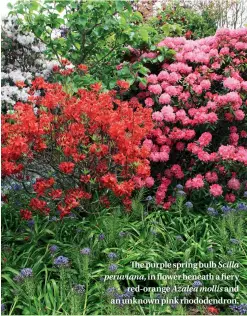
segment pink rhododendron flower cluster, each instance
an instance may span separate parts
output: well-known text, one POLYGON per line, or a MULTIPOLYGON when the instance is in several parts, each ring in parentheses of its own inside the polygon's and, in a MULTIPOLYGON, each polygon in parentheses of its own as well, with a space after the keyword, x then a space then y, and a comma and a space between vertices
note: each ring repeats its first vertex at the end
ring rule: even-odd
MULTIPOLYGON (((247 59, 247 28, 235 30, 219 29, 214 36, 197 40, 187 40, 183 37, 177 38, 166 38, 157 46, 173 49, 176 53, 173 61, 166 60, 163 64, 158 61, 155 65, 152 61, 152 70, 147 77, 147 84, 139 84, 140 91, 136 97, 147 107, 152 107, 153 111, 152 117, 156 127, 146 138, 144 143, 151 151, 150 158, 152 165, 152 175, 158 188, 156 194, 156 202, 167 209, 172 205, 171 193, 174 195, 174 187, 178 182, 184 185, 184 189, 188 195, 193 194, 200 190, 204 190, 214 197, 224 197, 227 202, 234 202, 237 195, 243 194, 247 169, 247 133, 246 129, 247 99, 247 71, 246 67, 247 59)), ((148 180, 149 188, 153 181, 148 180)))

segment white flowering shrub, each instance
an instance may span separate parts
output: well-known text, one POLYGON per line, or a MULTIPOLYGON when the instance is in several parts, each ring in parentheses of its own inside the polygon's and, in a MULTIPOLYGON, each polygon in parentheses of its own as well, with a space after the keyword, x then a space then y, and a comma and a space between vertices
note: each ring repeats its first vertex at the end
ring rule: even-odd
POLYGON ((2 20, 2 45, 1 49, 2 53, 1 62, 1 85, 2 111, 5 112, 12 110, 13 106, 17 101, 27 102, 29 86, 34 78, 34 77, 39 76, 43 77, 47 80, 50 76, 54 65, 58 64, 58 62, 45 60, 45 57, 43 53, 46 49, 46 46, 31 33, 25 33, 22 31, 17 23, 17 17, 12 16, 2 20))

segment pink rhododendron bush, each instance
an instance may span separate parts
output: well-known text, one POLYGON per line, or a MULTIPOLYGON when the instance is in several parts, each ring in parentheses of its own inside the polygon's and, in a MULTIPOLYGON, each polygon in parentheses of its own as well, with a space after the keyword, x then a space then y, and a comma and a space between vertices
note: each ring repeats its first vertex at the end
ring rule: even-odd
POLYGON ((150 159, 152 163, 153 180, 149 178, 149 186, 157 186, 156 197, 156 202, 168 210, 176 198, 173 196, 174 188, 178 183, 183 185, 185 191, 191 199, 206 198, 223 198, 228 202, 234 202, 238 196, 242 196, 246 186, 247 170, 247 33, 247 28, 235 30, 220 29, 214 36, 198 40, 187 40, 183 37, 175 38, 165 38, 157 47, 168 47, 176 52, 173 60, 160 63, 153 52, 146 56, 148 62, 146 66, 152 69, 147 77, 147 84, 139 83, 139 92, 135 95, 147 107, 153 109, 152 117, 155 124, 153 131, 146 137, 144 144, 151 149, 150 159), (151 59, 156 57, 157 62, 151 59))

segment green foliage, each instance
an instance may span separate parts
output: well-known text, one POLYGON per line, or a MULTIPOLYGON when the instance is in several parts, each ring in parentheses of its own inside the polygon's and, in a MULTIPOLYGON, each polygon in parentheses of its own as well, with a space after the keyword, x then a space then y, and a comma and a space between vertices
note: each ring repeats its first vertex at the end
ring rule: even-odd
MULTIPOLYGON (((9 314, 30 315, 133 315, 161 315, 165 314, 180 315, 191 314, 192 310, 202 315, 205 313, 205 306, 178 306, 173 310, 170 305, 161 306, 153 304, 137 305, 139 304, 121 306, 110 304, 111 298, 107 289, 115 287, 121 296, 125 288, 141 286, 162 287, 177 285, 190 286, 193 281, 157 280, 148 280, 148 274, 187 274, 200 275, 210 273, 214 275, 225 273, 239 275, 240 291, 233 296, 241 303, 247 300, 247 278, 246 274, 247 260, 246 254, 247 248, 247 217, 246 210, 239 210, 237 205, 232 205, 232 211, 223 213, 220 205, 213 205, 220 213, 217 217, 188 211, 185 206, 185 199, 182 195, 175 206, 168 212, 157 208, 152 201, 147 201, 147 193, 143 189, 134 197, 132 205, 132 213, 124 215, 120 205, 101 211, 101 217, 93 215, 86 218, 67 217, 61 222, 52 218, 35 216, 33 227, 27 222, 21 221, 15 203, 25 199, 22 191, 17 192, 15 198, 9 199, 9 203, 3 205, 2 272, 2 300, 5 304, 9 314), (201 268, 191 269, 183 267, 176 271, 172 269, 166 270, 154 268, 134 268, 131 263, 135 261, 139 263, 154 263, 171 262, 169 263, 224 262, 233 261, 239 263, 240 269, 219 268, 201 268), (113 274, 109 269, 111 263, 117 264, 118 268, 115 275, 139 275, 147 280, 111 280, 104 277, 113 274), (19 283, 13 279, 23 267, 33 268, 33 277, 19 283), (54 257, 65 256, 69 258, 69 266, 58 268, 54 265, 54 257), (83 284, 86 290, 81 294, 73 290, 76 284, 83 284), (84 255, 79 251, 86 247, 91 249, 90 255, 84 255), (55 254, 50 251, 51 244, 59 247, 55 254), (114 261, 107 256, 112 252, 116 253, 117 257, 114 261), (236 239, 238 243, 233 243, 231 239, 236 239)), ((235 286, 235 280, 213 281, 203 281, 204 286, 211 286, 216 283, 222 286, 235 286)), ((233 298, 232 293, 198 293, 199 297, 215 297, 233 298)), ((156 298, 157 293, 141 293, 135 293, 135 298, 156 298)), ((221 314, 228 314, 230 310, 225 306, 219 306, 221 314)), ((179 293, 158 294, 162 297, 172 298, 179 293)))
POLYGON ((109 1, 44 1, 18 1, 13 8, 10 14, 16 14, 20 17, 19 21, 24 30, 33 32, 47 47, 46 51, 48 58, 56 57, 69 59, 74 65, 83 64, 88 64, 90 74, 93 74, 94 81, 102 80, 107 85, 111 82, 113 77, 116 80, 116 66, 120 61, 123 55, 123 50, 125 45, 143 46, 153 41, 153 35, 156 31, 149 25, 143 25, 142 20, 142 15, 138 12, 133 12, 129 1, 117 1, 113 0, 109 1), (57 38, 53 37, 54 30, 61 31, 61 36, 57 38))
MULTIPOLYGON (((182 36, 189 30, 193 32, 192 38, 196 38, 214 34, 216 27, 214 21, 210 19, 210 15, 206 11, 201 15, 188 8, 168 6, 161 13, 158 17, 153 17, 144 22, 141 12, 133 11, 131 4, 127 1, 95 1, 91 0, 85 1, 44 1, 40 0, 34 1, 26 0, 17 2, 9 13, 18 15, 20 24, 24 31, 30 31, 46 45, 46 54, 49 59, 56 57, 57 59, 66 58, 71 61, 74 65, 85 64, 89 67, 89 75, 79 77, 71 76, 71 80, 75 87, 87 86, 98 81, 102 81, 105 87, 112 89, 117 79, 122 75, 132 84, 135 78, 136 72, 130 75, 125 73, 126 69, 122 70, 123 74, 117 72, 116 67, 123 59, 124 53, 129 45, 143 52, 157 49, 155 45, 167 36, 182 36), (56 30, 60 35, 53 37, 56 30)), ((139 70, 145 75, 145 71, 141 66, 139 70)), ((64 78, 60 77, 60 81, 64 82, 64 78)))
POLYGON ((170 4, 166 5, 164 9, 160 12, 157 17, 150 19, 149 22, 158 31, 161 41, 164 37, 169 36, 173 37, 176 36, 185 36, 187 31, 192 31, 191 38, 195 39, 209 36, 214 35, 217 28, 215 17, 210 14, 209 8, 206 8, 200 13, 189 6, 184 8, 179 2, 177 2, 170 4))

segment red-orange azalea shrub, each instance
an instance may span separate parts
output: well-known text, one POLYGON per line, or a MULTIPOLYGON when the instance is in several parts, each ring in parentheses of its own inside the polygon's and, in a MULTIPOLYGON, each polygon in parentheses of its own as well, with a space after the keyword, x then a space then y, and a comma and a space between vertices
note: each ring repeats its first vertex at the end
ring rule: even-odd
MULTIPOLYGON (((83 208, 84 201, 92 199, 93 192, 99 191, 100 201, 108 205, 107 193, 109 190, 119 197, 128 209, 131 203, 131 195, 134 189, 145 184, 150 174, 149 160, 150 150, 141 142, 152 129, 151 109, 143 108, 135 98, 128 102, 117 99, 114 92, 100 93, 100 84, 94 84, 91 91, 79 89, 77 94, 72 96, 64 92, 61 85, 48 83, 41 78, 37 78, 33 81, 28 103, 17 103, 14 108, 14 114, 7 114, 2 116, 2 175, 7 176, 18 177, 26 172, 34 172, 40 176, 32 186, 36 196, 31 199, 29 204, 30 210, 48 214, 53 206, 57 207, 62 217, 70 213, 74 208, 83 208)), ((26 209, 25 214, 31 215, 26 209)))

